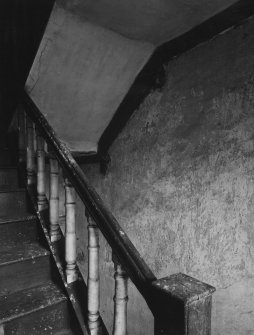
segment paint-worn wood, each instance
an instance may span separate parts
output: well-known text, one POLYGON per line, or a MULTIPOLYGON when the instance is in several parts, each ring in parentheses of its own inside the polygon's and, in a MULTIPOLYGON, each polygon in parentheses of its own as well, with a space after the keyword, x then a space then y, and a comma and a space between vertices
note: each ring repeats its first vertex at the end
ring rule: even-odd
POLYGON ((26 243, 34 241, 37 241, 39 238, 39 230, 38 223, 35 217, 30 217, 26 220, 20 220, 9 222, 0 222, 0 244, 4 243, 4 241, 11 241, 15 243, 15 244, 20 243, 26 243))
POLYGON ((36 180, 35 175, 35 159, 34 140, 34 128, 33 123, 28 116, 27 118, 26 116, 26 123, 27 145, 26 165, 27 173, 27 183, 28 185, 35 184, 36 180))
POLYGON ((128 291, 128 278, 126 273, 124 269, 115 257, 113 257, 115 272, 114 279, 115 277, 115 285, 114 308, 114 316, 113 331, 113 335, 127 335, 127 313, 128 291))
POLYGON ((71 283, 77 280, 78 276, 77 277, 76 254, 76 238, 75 215, 75 191, 68 179, 66 177, 65 182, 65 196, 66 218, 65 241, 65 249, 66 271, 66 277, 67 283, 71 283))
MULTIPOLYGON (((69 285, 65 285, 65 289, 68 296, 70 300, 71 305, 78 321, 79 327, 82 331, 82 335, 87 335, 88 324, 87 317, 87 285, 83 280, 81 274, 77 266, 78 278, 80 279, 74 282, 69 285)), ((42 211, 44 212, 40 212, 38 218, 43 231, 45 235, 47 244, 52 253, 52 258, 56 266, 59 276, 64 284, 66 281, 66 277, 64 272, 63 267, 65 263, 64 255, 65 245, 65 240, 62 231, 60 231, 61 239, 56 243, 51 243, 49 234, 48 233, 48 219, 46 211, 42 211)), ((31 201, 34 209, 36 209, 36 199, 33 187, 28 187, 28 193, 31 198, 31 201)), ((103 335, 109 335, 105 326, 102 319, 100 317, 100 321, 102 325, 103 335)), ((61 218, 64 219, 64 225, 65 223, 65 215, 61 218)), ((75 335, 80 333, 79 332, 75 333, 75 335)))
POLYGON ((12 249, 7 250, 7 247, 4 253, 1 249, 0 254, 0 296, 13 293, 19 291, 23 289, 34 287, 46 282, 51 279, 51 272, 50 263, 49 252, 43 248, 33 243, 27 248, 23 245, 14 245, 12 249))
POLYGON ((44 147, 45 147, 43 138, 41 136, 39 131, 37 129, 37 199, 38 209, 39 211, 45 209, 46 205, 47 205, 45 192, 46 190, 46 181, 45 160, 45 152, 44 147))
POLYGON ((17 188, 19 183, 18 180, 18 172, 16 167, 1 167, 0 170, 0 189, 17 188))
POLYGON ((5 335, 20 335, 31 334, 35 335, 44 334, 55 334, 56 331, 69 328, 70 324, 70 317, 66 297, 58 286, 49 281, 42 285, 37 287, 24 290, 11 295, 0 298, 1 307, 0 316, 0 322, 4 324, 5 335))
POLYGON ((16 218, 22 216, 26 216, 28 213, 28 204, 26 190, 21 188, 19 189, 14 189, 10 190, 8 189, 4 190, 0 190, 0 219, 2 218, 3 219, 7 217, 14 218, 16 218))
POLYGON ((26 289, 15 293, 11 295, 5 295, 0 298, 0 302, 1 307, 0 312, 0 322, 3 323, 10 321, 30 313, 59 302, 67 300, 66 297, 57 285, 53 284, 50 280, 44 284, 38 287, 26 289))
POLYGON ((109 244, 116 255, 124 266, 130 278, 147 301, 147 303, 150 299, 148 295, 150 285, 152 281, 157 279, 140 255, 132 243, 115 218, 105 205, 100 197, 89 183, 81 168, 77 164, 67 147, 56 138, 54 131, 45 118, 31 99, 26 93, 24 93, 23 100, 23 105, 28 115, 29 115, 39 128, 44 138, 50 146, 59 162, 74 187, 80 198, 83 202, 109 244))
POLYGON ((88 277, 87 281, 88 289, 88 324, 91 334, 92 335, 96 335, 101 334, 102 329, 101 329, 99 308, 100 306, 99 268, 99 234, 98 227, 86 211, 86 215, 88 223, 88 277))
POLYGON ((50 157, 50 191, 49 189, 50 195, 49 193, 50 201, 49 199, 50 206, 49 210, 50 226, 50 236, 51 242, 53 242, 57 241, 61 238, 59 224, 59 168, 57 160, 53 157, 50 157))
POLYGON ((23 221, 36 220, 37 218, 37 216, 33 214, 28 213, 27 212, 25 216, 21 215, 16 217, 6 216, 8 217, 0 217, 0 225, 5 224, 19 222, 23 221))
POLYGON ((19 163, 24 163, 26 158, 26 132, 25 119, 25 115, 23 109, 20 107, 18 110, 18 136, 19 154, 19 163))
POLYGON ((158 280, 153 283, 154 304, 155 316, 155 335, 211 335, 211 316, 212 294, 215 290, 215 288, 196 279, 180 273, 158 280))
MULTIPOLYGON (((44 247, 46 243, 44 234, 45 232, 37 220, 37 216, 27 214, 27 209, 32 210, 32 205, 38 216, 45 214, 48 224, 48 209, 38 212, 37 209, 37 191, 35 185, 30 185, 27 189, 33 192, 33 199, 27 199, 27 194, 25 189, 12 189, 13 185, 16 186, 16 179, 13 174, 9 173, 14 168, 8 169, 8 181, 5 177, 7 168, 4 168, 3 183, 7 190, 0 190, 0 334, 7 335, 26 335, 31 334, 35 335, 50 334, 81 334, 79 326, 76 326, 76 317, 70 307, 69 309, 70 299, 67 305, 67 298, 66 293, 59 281, 57 268, 52 260, 54 256, 50 255, 47 247, 44 247), (15 183, 13 184, 11 178, 13 177, 15 183), (58 283, 54 285, 52 279, 58 283)), ((20 177, 25 176, 24 171, 25 166, 21 163, 20 168, 20 177)))
POLYGON ((13 165, 13 159, 12 154, 8 149, 4 148, 0 148, 0 166, 3 167, 3 166, 7 167, 13 165))
MULTIPOLYGON (((183 335, 209 335, 211 318, 211 293, 213 289, 208 284, 202 291, 201 287, 197 298, 193 300, 188 298, 188 303, 186 303, 172 293, 177 286, 182 287, 183 277, 187 286, 187 276, 182 275, 166 278, 170 283, 160 289, 160 285, 161 281, 156 282, 156 278, 145 262, 144 262, 126 234, 96 192, 89 184, 83 172, 77 164, 66 146, 57 139, 53 130, 30 98, 24 94, 24 105, 28 114, 40 129, 45 139, 53 150, 60 164, 63 168, 68 178, 77 192, 87 209, 89 226, 89 244, 94 242, 93 248, 89 248, 88 291, 88 321, 91 334, 95 335, 100 333, 99 320, 99 300, 98 245, 96 237, 98 233, 97 225, 98 226, 119 260, 126 270, 129 276, 147 302, 155 317, 155 334, 160 334, 183 335), (195 333, 198 329, 199 333, 195 333)), ((198 283, 195 279, 189 277, 189 282, 198 283)))

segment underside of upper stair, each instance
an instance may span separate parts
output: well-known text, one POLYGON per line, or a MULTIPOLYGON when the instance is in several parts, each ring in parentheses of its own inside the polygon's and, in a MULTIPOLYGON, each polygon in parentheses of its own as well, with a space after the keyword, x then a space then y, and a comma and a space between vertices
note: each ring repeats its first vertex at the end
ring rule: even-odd
POLYGON ((129 1, 105 0, 96 1, 86 0, 56 0, 41 43, 26 83, 26 90, 57 133, 58 137, 73 151, 82 152, 98 152, 98 142, 136 78, 155 50, 161 44, 174 39, 190 30, 219 12, 232 5, 239 2, 234 0, 151 0, 129 1))

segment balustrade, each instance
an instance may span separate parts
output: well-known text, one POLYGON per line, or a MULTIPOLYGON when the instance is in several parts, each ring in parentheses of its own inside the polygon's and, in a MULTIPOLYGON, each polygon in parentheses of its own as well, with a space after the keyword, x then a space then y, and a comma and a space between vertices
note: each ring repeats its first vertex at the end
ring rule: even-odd
MULTIPOLYGON (((88 252, 87 297, 87 321, 90 335, 99 335, 103 333, 103 323, 100 316, 99 233, 99 227, 112 248, 113 259, 115 272, 114 276, 115 282, 113 330, 113 335, 127 335, 128 274, 147 302, 155 317, 155 327, 154 334, 175 335, 210 335, 211 325, 211 298, 214 288, 195 279, 182 274, 178 274, 158 280, 144 262, 113 216, 106 208, 97 194, 87 183, 86 179, 68 151, 55 137, 49 125, 29 99, 27 103, 37 117, 37 122, 47 135, 46 139, 50 148, 49 159, 50 170, 49 175, 49 234, 51 242, 57 242, 61 237, 59 222, 59 172, 61 166, 68 177, 65 181, 65 268, 67 287, 78 280, 75 211, 75 195, 77 191, 86 208, 86 212, 88 235, 88 252), (75 190, 73 186, 71 181, 75 182, 75 190)), ((37 165, 36 167, 34 149, 35 145, 34 126, 29 116, 24 120, 23 112, 19 110, 18 119, 19 141, 19 162, 24 162, 24 135, 26 130, 27 141, 26 156, 27 185, 31 187, 35 182, 35 171, 37 167, 37 195, 39 211, 45 208, 47 203, 45 192, 46 188, 45 151, 45 142, 41 135, 40 128, 37 129, 37 165)))

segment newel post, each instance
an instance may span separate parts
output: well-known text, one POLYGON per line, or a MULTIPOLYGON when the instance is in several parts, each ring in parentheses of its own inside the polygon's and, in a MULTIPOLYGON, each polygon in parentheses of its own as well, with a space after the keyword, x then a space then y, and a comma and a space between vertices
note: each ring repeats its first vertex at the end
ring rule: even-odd
POLYGON ((196 279, 180 273, 158 280, 152 283, 154 301, 153 305, 155 318, 155 335, 211 335, 211 318, 212 294, 215 290, 215 288, 196 279))

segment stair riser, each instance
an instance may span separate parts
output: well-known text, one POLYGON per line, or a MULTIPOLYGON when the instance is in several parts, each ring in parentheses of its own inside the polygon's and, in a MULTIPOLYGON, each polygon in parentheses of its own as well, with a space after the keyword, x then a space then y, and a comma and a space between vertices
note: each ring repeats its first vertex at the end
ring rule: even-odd
POLYGON ((40 285, 50 280, 51 276, 51 271, 50 258, 48 255, 40 257, 23 261, 22 260, 17 262, 5 265, 0 265, 0 296, 1 296, 20 291, 23 289, 30 288, 40 285))
POLYGON ((24 216, 27 214, 28 210, 28 205, 27 196, 25 191, 14 191, 10 192, 0 192, 0 216, 12 217, 17 216, 19 215, 24 216))
POLYGON ((10 151, 2 149, 0 149, 0 166, 8 166, 13 165, 14 162, 15 164, 15 160, 13 156, 10 151))
POLYGON ((0 167, 0 189, 13 188, 17 188, 18 186, 18 174, 17 169, 1 169, 0 167))
POLYGON ((10 240, 15 243, 35 241, 39 239, 39 230, 38 223, 35 219, 30 221, 16 222, 11 222, 3 224, 0 225, 0 242, 3 241, 10 240))
POLYGON ((4 330, 3 335, 42 335, 46 335, 55 334, 55 332, 68 328, 70 324, 69 313, 67 302, 62 302, 55 305, 51 306, 38 311, 35 311, 30 314, 13 320, 3 325, 4 330))

